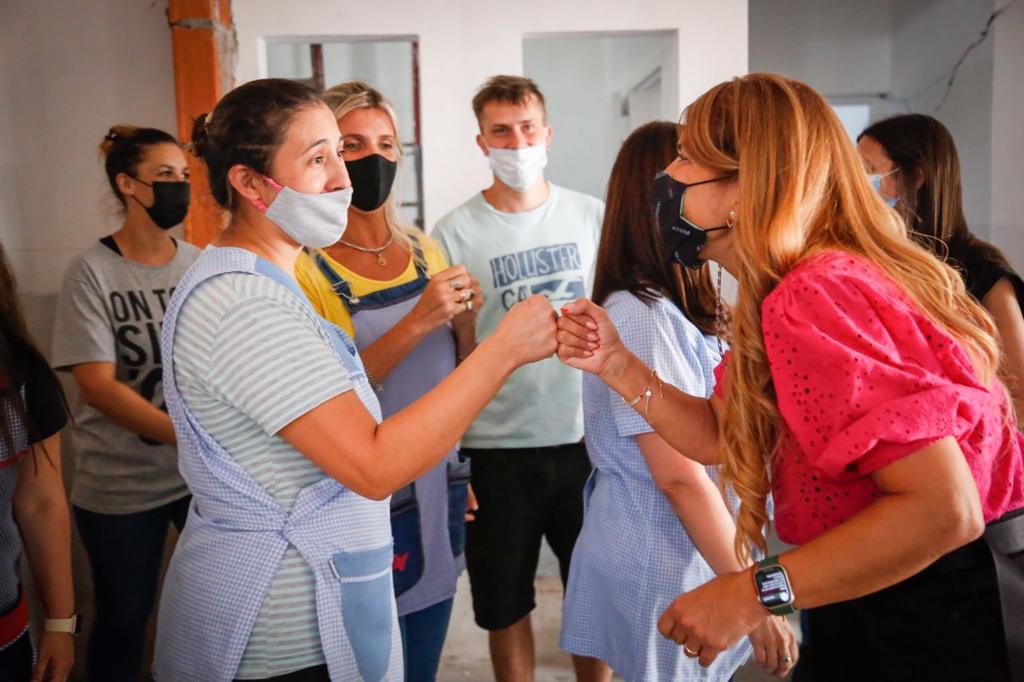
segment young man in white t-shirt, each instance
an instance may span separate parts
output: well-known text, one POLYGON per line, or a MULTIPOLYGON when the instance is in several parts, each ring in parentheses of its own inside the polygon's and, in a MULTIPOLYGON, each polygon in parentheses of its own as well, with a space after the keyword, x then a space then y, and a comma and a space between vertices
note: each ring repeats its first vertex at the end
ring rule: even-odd
MULTIPOLYGON (((583 486, 591 470, 584 445, 580 374, 552 358, 516 371, 462 439, 462 453, 470 458, 473 488, 480 506, 475 519, 467 528, 467 558, 476 622, 490 633, 490 652, 498 681, 533 679, 534 651, 530 613, 534 607, 534 580, 543 536, 558 557, 564 584, 574 543, 582 525, 583 486)), ((480 279, 485 304, 477 317, 477 340, 491 335, 511 305, 536 293, 544 293, 556 308, 589 294, 604 210, 601 200, 547 183, 543 172, 552 138, 542 93, 531 80, 516 76, 495 76, 477 94, 472 103, 479 125, 477 141, 493 172, 493 184, 441 219, 432 234, 446 248, 451 264, 463 264, 480 279)), ((597 659, 576 658, 575 662, 580 679, 606 679, 611 675, 597 659)))

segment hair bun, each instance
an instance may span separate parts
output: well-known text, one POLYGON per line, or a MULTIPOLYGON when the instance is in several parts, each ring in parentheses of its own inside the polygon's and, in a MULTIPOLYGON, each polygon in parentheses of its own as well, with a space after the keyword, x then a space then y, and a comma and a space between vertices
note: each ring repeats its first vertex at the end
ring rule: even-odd
POLYGON ((119 124, 110 127, 104 136, 99 146, 99 152, 101 157, 106 157, 116 143, 137 134, 140 129, 135 126, 124 124, 119 124))
POLYGON ((202 113, 194 119, 191 134, 191 139, 190 150, 197 158, 204 159, 209 135, 209 127, 212 116, 211 113, 202 113))

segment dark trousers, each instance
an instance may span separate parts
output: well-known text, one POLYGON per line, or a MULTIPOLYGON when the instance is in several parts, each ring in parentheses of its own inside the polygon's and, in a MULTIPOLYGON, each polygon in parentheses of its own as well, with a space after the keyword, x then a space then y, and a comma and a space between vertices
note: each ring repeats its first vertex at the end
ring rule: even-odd
POLYGON ((798 682, 912 682, 1007 682, 1009 675, 999 599, 991 555, 983 540, 978 540, 942 558, 918 574, 881 591, 857 599, 808 610, 809 630, 794 677, 798 682))
POLYGON ((181 531, 186 520, 190 497, 185 497, 163 506, 142 512, 127 514, 101 514, 74 507, 74 514, 78 529, 89 558, 93 578, 95 602, 95 615, 87 651, 86 669, 89 682, 135 682, 139 676, 148 620, 153 610, 168 528, 171 522, 181 531))
POLYGON ((472 485, 479 504, 475 520, 467 525, 466 555, 476 623, 486 630, 497 630, 512 626, 535 608, 534 582, 542 542, 545 538, 558 559, 563 585, 567 580, 571 555, 583 521, 583 487, 592 469, 583 443, 573 443, 559 446, 513 449, 476 450, 462 449, 471 462, 472 485))
POLYGON ((26 632, 0 652, 0 680, 7 682, 29 682, 33 666, 33 649, 29 633, 26 632))

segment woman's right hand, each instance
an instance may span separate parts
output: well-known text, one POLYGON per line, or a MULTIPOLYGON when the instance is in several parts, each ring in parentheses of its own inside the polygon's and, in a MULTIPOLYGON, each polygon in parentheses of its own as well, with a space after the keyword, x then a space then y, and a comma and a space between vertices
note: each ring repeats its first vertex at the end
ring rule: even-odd
POLYGON ((538 293, 512 306, 502 319, 492 338, 500 343, 504 354, 511 359, 515 368, 552 356, 557 348, 556 334, 557 330, 557 317, 547 298, 538 293))
POLYGON ((588 299, 580 299, 561 308, 562 316, 558 321, 558 348, 557 353, 560 360, 569 366, 603 377, 618 357, 626 351, 614 326, 604 309, 588 299))
POLYGON ((432 276, 416 304, 410 312, 408 318, 418 324, 424 334, 432 332, 467 311, 469 303, 476 309, 482 304, 482 295, 479 283, 467 270, 464 265, 456 265, 432 276))

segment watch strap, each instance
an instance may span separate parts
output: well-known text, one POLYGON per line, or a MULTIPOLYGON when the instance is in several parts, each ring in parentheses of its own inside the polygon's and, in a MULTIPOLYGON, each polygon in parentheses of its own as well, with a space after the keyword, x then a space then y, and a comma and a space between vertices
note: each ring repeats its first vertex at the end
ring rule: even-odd
POLYGON ((57 633, 66 633, 74 635, 78 634, 80 630, 80 619, 78 614, 73 614, 70 618, 62 619, 52 619, 48 618, 44 620, 44 632, 57 633))

